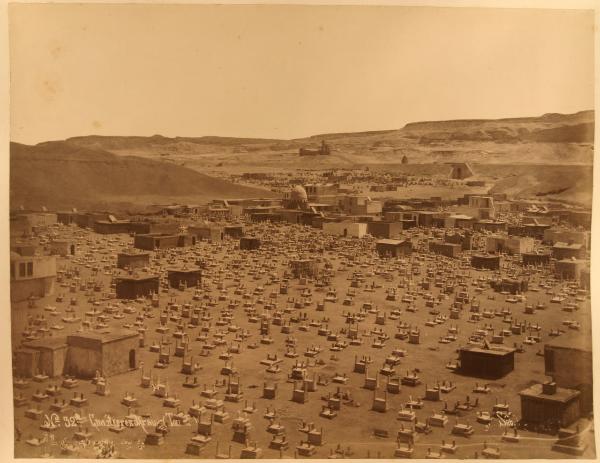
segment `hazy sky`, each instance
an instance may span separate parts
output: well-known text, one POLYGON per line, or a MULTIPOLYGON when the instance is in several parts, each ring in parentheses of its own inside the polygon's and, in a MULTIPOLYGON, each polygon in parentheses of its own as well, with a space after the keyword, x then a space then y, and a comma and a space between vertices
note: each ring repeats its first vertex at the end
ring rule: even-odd
POLYGON ((90 134, 190 136, 217 135, 284 138, 301 137, 319 133, 400 128, 407 122, 459 118, 488 118, 539 115, 549 112, 569 113, 593 108, 593 11, 339 6, 263 6, 10 4, 11 97, 11 140, 30 143, 90 134))

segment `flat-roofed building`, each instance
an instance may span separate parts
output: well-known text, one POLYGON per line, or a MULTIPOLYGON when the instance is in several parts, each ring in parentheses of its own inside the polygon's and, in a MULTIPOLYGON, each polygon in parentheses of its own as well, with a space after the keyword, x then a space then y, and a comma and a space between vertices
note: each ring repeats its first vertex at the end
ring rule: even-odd
POLYGON ((23 213, 17 213, 17 216, 25 217, 28 222, 32 228, 45 228, 55 224, 59 221, 56 213, 50 212, 25 212, 23 213))
POLYGON ((127 220, 99 220, 94 223, 93 228, 96 233, 103 234, 126 234, 130 233, 131 229, 131 221, 127 220))
POLYGON ((183 247, 197 244, 196 243, 196 237, 184 234, 172 234, 153 233, 149 234, 135 235, 134 240, 134 247, 139 249, 146 250, 167 249, 177 247, 183 247))
POLYGON ((459 351, 460 365, 460 372, 465 375, 484 378, 498 379, 506 375, 514 370, 514 357, 515 349, 506 347, 494 346, 495 347, 484 348, 473 346, 461 347, 459 351))
POLYGON ((543 241, 547 244, 552 245, 559 242, 566 243, 574 243, 582 245, 585 249, 589 249, 591 242, 591 234, 589 231, 569 230, 551 228, 544 231, 543 241))
POLYGON ((223 230, 225 235, 235 239, 237 239, 241 238, 244 234, 244 226, 240 224, 236 224, 238 225, 224 225, 223 230))
POLYGON ((376 215, 382 213, 382 201, 374 200, 367 196, 355 195, 345 195, 338 198, 338 205, 340 210, 350 215, 376 215))
POLYGON ((23 256, 11 251, 10 260, 10 297, 12 302, 17 302, 26 300, 32 297, 40 298, 52 294, 54 290, 56 278, 56 256, 23 256))
POLYGON ((471 256, 471 265, 473 268, 485 270, 498 270, 500 267, 500 256, 496 255, 484 254, 478 254, 471 256))
POLYGON ((461 255, 462 249, 462 244, 449 243, 440 241, 429 241, 429 250, 434 253, 453 258, 457 258, 461 255))
POLYGON ((364 237, 367 233, 367 223, 355 222, 343 221, 341 222, 327 222, 323 223, 322 227, 324 232, 327 233, 344 237, 349 237, 360 238, 364 237))
POLYGON ((563 280, 580 280, 582 271, 587 268, 587 261, 579 259, 564 259, 555 262, 555 274, 556 278, 563 280))
POLYGON ((51 255, 58 255, 63 257, 75 255, 76 251, 76 245, 74 241, 68 240, 53 240, 48 244, 49 250, 51 255))
POLYGON ((37 340, 25 342, 22 348, 15 351, 15 361, 16 373, 18 376, 31 377, 40 374, 46 375, 52 378, 63 375, 65 362, 67 353, 67 346, 66 337, 49 337, 37 340))
POLYGON ((472 228, 475 221, 475 219, 471 216, 463 214, 454 214, 448 216, 444 218, 444 228, 472 228))
POLYGON ((240 238, 239 246, 241 250, 256 250, 260 248, 261 246, 261 241, 259 238, 253 237, 248 236, 248 237, 245 236, 240 238))
POLYGON ((521 254, 522 260, 523 265, 534 265, 532 266, 549 265, 551 257, 551 252, 543 252, 527 252, 521 254))
POLYGON ((433 225, 433 220, 436 215, 436 212, 430 211, 415 211, 414 214, 416 214, 417 220, 417 225, 420 227, 432 227, 433 225))
POLYGON ((368 222, 367 231, 371 236, 378 238, 395 238, 401 235, 403 230, 404 230, 404 226, 402 222, 392 222, 372 221, 368 222))
POLYGON ((107 333, 89 332, 75 334, 67 336, 68 349, 65 364, 65 373, 80 378, 94 378, 97 372, 106 377, 123 373, 138 368, 139 333, 127 330, 116 330, 107 333))
POLYGON ((473 231, 487 231, 496 233, 499 232, 505 232, 507 229, 507 223, 503 221, 485 220, 478 220, 473 223, 473 231))
POLYGON ((57 222, 66 225, 76 224, 76 218, 77 212, 75 211, 61 211, 57 212, 57 222))
POLYGON ((559 387, 575 389, 581 392, 581 413, 589 413, 593 407, 593 365, 591 332, 589 328, 584 331, 570 332, 545 342, 544 350, 545 374, 553 379, 559 387))
POLYGON ((42 255, 44 250, 42 246, 35 240, 27 240, 25 241, 21 240, 15 241, 11 240, 10 250, 16 253, 21 256, 31 256, 42 255))
POLYGON ((534 239, 530 237, 515 236, 497 235, 494 235, 486 237, 486 251, 489 252, 507 253, 512 255, 525 253, 533 251, 535 243, 534 239))
POLYGON ((504 278, 490 281, 490 285, 495 291, 500 292, 507 292, 511 294, 520 294, 526 292, 528 288, 528 281, 524 279, 504 278))
POLYGON ((525 423, 544 425, 554 427, 557 431, 560 427, 564 428, 575 422, 581 415, 579 398, 580 392, 574 389, 559 387, 553 382, 548 382, 541 384, 535 384, 519 392, 521 400, 521 421, 525 423))
POLYGON ((584 250, 582 245, 577 243, 556 242, 552 248, 553 257, 558 260, 575 258, 576 259, 581 259, 584 255, 584 250))
POLYGON ((592 216, 591 211, 575 211, 570 211, 568 219, 571 224, 576 226, 580 226, 584 227, 588 229, 591 228, 592 216))
POLYGON ((508 234, 518 236, 526 236, 538 239, 543 239, 544 231, 551 227, 551 225, 538 224, 532 223, 528 223, 530 224, 508 226, 508 234))
POLYGON ((219 242, 223 240, 225 235, 224 228, 216 224, 207 224, 205 225, 190 225, 187 230, 188 234, 196 237, 197 241, 219 242))
POLYGON ((148 297, 153 294, 157 294, 159 290, 159 275, 140 273, 142 274, 137 274, 123 275, 116 277, 115 282, 116 296, 120 299, 126 299, 133 300, 139 297, 148 297))
POLYGON ((130 251, 119 252, 117 255, 117 267, 121 269, 131 269, 142 268, 148 266, 150 262, 150 252, 137 252, 132 250, 130 251))
POLYGON ((168 279, 170 286, 174 288, 180 288, 182 285, 189 288, 197 286, 201 281, 201 270, 199 266, 189 266, 186 265, 178 267, 172 267, 167 269, 168 279))
POLYGON ((282 222, 282 217, 279 213, 275 212, 262 212, 258 213, 250 213, 250 220, 253 222, 282 222))
POLYGON ((337 195, 339 192, 339 184, 328 183, 326 184, 307 184, 303 186, 305 190, 309 201, 320 201, 320 197, 324 196, 337 195))
POLYGON ((456 244, 460 244, 462 250, 471 250, 473 243, 473 236, 470 230, 465 230, 461 232, 448 232, 444 234, 444 242, 456 244))
POLYGON ((407 239, 401 239, 397 240, 393 239, 383 239, 376 242, 376 250, 379 256, 382 257, 394 258, 404 256, 409 256, 412 252, 412 242, 407 239))
POLYGON ((314 259, 310 259, 306 258, 304 259, 292 259, 289 264, 294 278, 308 277, 313 278, 318 275, 319 267, 318 262, 314 259))

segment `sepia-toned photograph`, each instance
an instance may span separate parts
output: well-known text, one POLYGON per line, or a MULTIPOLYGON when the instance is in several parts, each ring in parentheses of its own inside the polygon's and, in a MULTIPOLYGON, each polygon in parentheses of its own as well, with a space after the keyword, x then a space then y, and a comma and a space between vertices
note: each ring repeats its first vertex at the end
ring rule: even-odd
POLYGON ((10 306, 11 410, 5 410, 15 440, 7 443, 14 458, 75 459, 119 458, 132 459, 596 459, 591 298, 592 207, 595 116, 595 9, 381 5, 84 3, 10 3, 7 10, 10 84, 9 192, 10 306))

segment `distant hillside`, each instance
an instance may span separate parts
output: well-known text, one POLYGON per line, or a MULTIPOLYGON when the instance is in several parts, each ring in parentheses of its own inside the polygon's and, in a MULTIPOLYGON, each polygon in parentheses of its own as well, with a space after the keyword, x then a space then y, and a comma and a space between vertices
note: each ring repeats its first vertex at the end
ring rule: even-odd
POLYGON ((274 192, 235 184, 224 180, 213 178, 193 170, 170 163, 130 156, 120 156, 101 150, 93 150, 65 142, 48 142, 32 146, 10 143, 10 200, 13 207, 24 205, 31 207, 44 205, 50 208, 91 207, 121 202, 135 204, 150 203, 154 198, 199 202, 219 198, 274 197, 274 192))
POLYGON ((194 137, 167 137, 156 135, 150 137, 134 136, 103 136, 93 135, 68 138, 68 142, 82 146, 114 150, 132 149, 152 146, 156 147, 182 143, 189 143, 199 145, 241 146, 246 145, 275 145, 283 143, 287 146, 297 146, 325 139, 330 141, 350 139, 354 142, 360 142, 361 138, 370 143, 374 139, 392 140, 399 137, 416 138, 422 141, 453 140, 519 142, 535 141, 540 142, 593 143, 594 131, 594 111, 590 110, 567 115, 551 113, 536 117, 492 119, 474 119, 418 122, 408 123, 401 129, 340 133, 327 133, 291 140, 210 136, 194 137))
POLYGON ((165 137, 157 135, 151 137, 89 136, 69 138, 67 142, 86 148, 106 150, 118 155, 132 155, 155 159, 166 159, 202 172, 207 169, 231 172, 262 168, 274 170, 280 169, 327 168, 398 163, 405 154, 411 163, 461 162, 465 161, 497 164, 525 162, 543 164, 589 164, 593 163, 594 111, 583 111, 573 114, 550 113, 537 117, 509 118, 492 120, 480 119, 420 122, 410 123, 399 129, 345 133, 327 133, 289 140, 208 136, 200 137, 165 137), (327 140, 332 149, 332 155, 306 158, 298 156, 299 147, 317 148, 322 140, 327 140))
POLYGON ((551 166, 543 165, 537 166, 533 165, 525 166, 514 165, 510 166, 504 166, 499 169, 488 165, 479 167, 479 172, 483 175, 495 176, 497 180, 491 189, 492 193, 504 193, 513 198, 530 198, 564 200, 581 204, 591 207, 593 196, 593 166, 551 166))
POLYGON ((136 136, 105 136, 92 135, 88 136, 71 137, 65 141, 74 144, 91 148, 110 150, 117 150, 141 148, 151 146, 159 147, 174 144, 185 144, 235 146, 246 144, 259 144, 270 143, 280 141, 273 139, 244 138, 211 136, 193 137, 174 137, 170 138, 159 135, 155 135, 150 137, 136 136))
POLYGON ((571 115, 547 114, 540 117, 533 117, 487 120, 458 120, 409 123, 402 130, 408 138, 416 139, 421 143, 427 143, 445 141, 470 141, 514 143, 523 142, 558 143, 592 143, 594 139, 594 111, 583 111, 571 115))

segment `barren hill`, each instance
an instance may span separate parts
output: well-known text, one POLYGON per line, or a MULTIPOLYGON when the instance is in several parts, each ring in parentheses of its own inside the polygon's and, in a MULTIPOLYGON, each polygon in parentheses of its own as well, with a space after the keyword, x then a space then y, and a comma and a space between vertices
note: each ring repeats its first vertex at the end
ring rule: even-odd
POLYGON ((307 163, 313 168, 351 167, 357 165, 397 163, 405 154, 411 163, 425 163, 453 161, 460 162, 464 161, 484 163, 592 164, 593 157, 594 111, 582 111, 567 115, 553 113, 535 117, 511 118, 491 120, 479 119, 423 122, 410 123, 399 129, 345 133, 330 133, 289 140, 208 136, 202 137, 164 137, 157 135, 150 137, 85 136, 68 139, 69 143, 89 148, 106 150, 116 154, 168 159, 173 162, 198 170, 221 168, 222 170, 289 169, 306 168, 307 163), (332 148, 332 155, 308 158, 298 156, 299 147, 315 148, 325 139, 332 148))
POLYGON ((271 197, 275 194, 266 190, 239 185, 211 177, 190 169, 166 162, 129 156, 119 156, 103 150, 91 149, 64 142, 49 142, 32 146, 10 143, 10 199, 12 207, 22 205, 29 207, 45 205, 50 208, 84 207, 98 207, 120 203, 127 204, 151 204, 155 199, 198 203, 217 198, 271 197))
POLYGON ((205 136, 196 137, 132 136, 85 136, 70 138, 63 142, 47 142, 31 147, 16 144, 11 147, 11 200, 23 202, 28 199, 52 207, 47 197, 66 205, 77 205, 75 201, 111 201, 112 206, 119 201, 145 203, 165 200, 170 197, 179 202, 197 202, 216 197, 268 196, 270 192, 237 185, 203 175, 206 171, 221 177, 248 172, 279 172, 293 175, 293 171, 395 166, 406 156, 408 163, 402 169, 412 169, 420 165, 438 166, 450 162, 468 162, 490 168, 478 170, 497 185, 495 191, 506 191, 518 196, 541 195, 589 203, 591 197, 589 173, 594 159, 594 111, 583 111, 572 114, 551 113, 535 117, 414 122, 397 129, 343 133, 329 133, 291 140, 205 136), (324 156, 299 156, 299 148, 317 148, 324 139, 331 146, 331 154, 324 156), (516 176, 508 178, 504 166, 508 166, 516 176), (586 172, 583 185, 579 171, 586 172))
POLYGON ((531 117, 488 120, 461 120, 409 123, 401 130, 410 138, 416 139, 421 143, 428 143, 442 141, 470 141, 516 143, 528 142, 569 143, 592 143, 594 138, 594 111, 583 111, 568 115, 554 114, 546 114, 540 117, 531 117))

